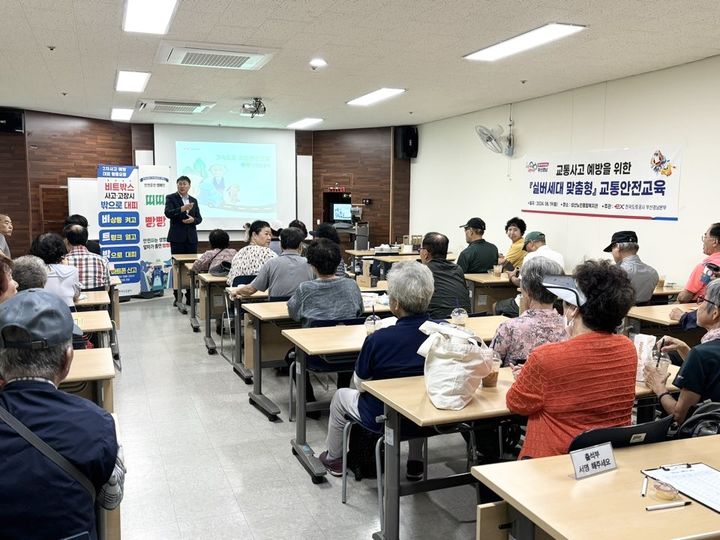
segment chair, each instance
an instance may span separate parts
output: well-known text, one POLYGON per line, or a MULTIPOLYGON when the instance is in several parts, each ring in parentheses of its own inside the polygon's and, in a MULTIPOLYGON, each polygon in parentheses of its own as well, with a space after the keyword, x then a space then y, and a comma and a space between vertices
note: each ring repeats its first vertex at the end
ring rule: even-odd
POLYGON ((614 448, 625 447, 640 444, 649 444, 666 441, 668 432, 674 417, 670 415, 661 419, 632 426, 625 426, 593 429, 584 432, 576 436, 571 443, 568 452, 610 442, 614 448))
MULTIPOLYGON (((230 310, 230 303, 229 305, 227 294, 224 294, 223 297, 225 305, 225 309, 221 317, 219 328, 220 340, 220 354, 228 361, 232 362, 232 360, 227 357, 224 352, 225 320, 228 319, 228 326, 230 327, 233 315, 230 310)), ((242 275, 234 277, 232 284, 233 287, 250 283, 255 279, 256 275, 242 275)), ((236 329, 236 339, 242 339, 242 334, 239 329, 236 329)), ((210 312, 206 316, 211 317, 210 312)))
MULTIPOLYGON (((307 378, 307 372, 322 373, 345 373, 354 371, 357 353, 351 353, 347 354, 334 356, 330 359, 318 356, 308 356, 305 376, 307 378)), ((310 327, 321 327, 340 326, 359 325, 365 323, 365 317, 336 320, 319 320, 311 321, 310 327)), ((295 381, 295 360, 290 365, 289 376, 289 393, 290 401, 289 420, 293 421, 295 417, 294 385, 295 381)))

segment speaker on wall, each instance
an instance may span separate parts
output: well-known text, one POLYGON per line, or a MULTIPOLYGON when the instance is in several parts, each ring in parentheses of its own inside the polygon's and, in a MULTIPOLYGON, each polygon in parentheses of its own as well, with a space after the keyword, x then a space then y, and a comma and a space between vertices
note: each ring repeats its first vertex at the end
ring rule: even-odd
POLYGON ((409 159, 417 157, 418 149, 418 129, 414 126, 399 126, 395 128, 395 155, 397 159, 409 159))
POLYGON ((23 111, 12 109, 0 109, 0 132, 11 132, 24 133, 24 118, 23 111))

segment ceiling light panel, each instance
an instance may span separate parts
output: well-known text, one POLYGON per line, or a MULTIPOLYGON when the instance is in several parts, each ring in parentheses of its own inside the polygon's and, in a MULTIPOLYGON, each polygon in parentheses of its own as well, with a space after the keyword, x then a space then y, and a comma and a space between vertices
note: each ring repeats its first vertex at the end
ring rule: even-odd
POLYGON ((317 118, 306 118, 287 125, 287 128, 292 129, 304 129, 317 124, 323 122, 323 119, 317 118))
POLYGON ((111 112, 111 120, 118 121, 129 121, 133 115, 134 109, 120 108, 113 108, 111 112))
POLYGON ((568 24, 555 23, 551 23, 541 27, 530 31, 510 39, 465 56, 464 59, 492 62, 563 38, 572 35, 585 29, 585 26, 568 24))
POLYGON ((118 75, 116 83, 116 91, 121 92, 134 92, 139 93, 144 91, 151 74, 146 72, 122 71, 118 71, 118 75))
POLYGON ((389 88, 382 88, 380 89, 347 102, 348 105, 357 106, 368 106, 403 93, 407 90, 403 89, 389 88))
POLYGON ((123 30, 127 32, 145 33, 152 34, 167 34, 171 20, 175 12, 177 5, 177 0, 126 0, 123 24, 123 30))

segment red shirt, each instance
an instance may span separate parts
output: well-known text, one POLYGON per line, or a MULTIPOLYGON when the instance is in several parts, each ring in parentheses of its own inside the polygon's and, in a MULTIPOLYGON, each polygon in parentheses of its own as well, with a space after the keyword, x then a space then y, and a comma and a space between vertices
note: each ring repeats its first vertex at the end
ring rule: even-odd
POLYGON ((507 393, 506 404, 512 412, 528 416, 527 435, 519 457, 540 457, 564 454, 575 436, 589 429, 626 425, 630 424, 632 407, 634 402, 637 358, 634 346, 626 336, 594 332, 590 332, 559 343, 546 344, 535 349, 530 355, 519 376, 507 393))

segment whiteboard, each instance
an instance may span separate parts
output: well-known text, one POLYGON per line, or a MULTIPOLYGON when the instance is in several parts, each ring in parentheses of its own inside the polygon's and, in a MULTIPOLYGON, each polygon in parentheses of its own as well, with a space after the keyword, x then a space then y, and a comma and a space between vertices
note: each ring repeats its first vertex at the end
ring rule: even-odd
POLYGON ((90 239, 99 239, 99 227, 97 222, 99 209, 99 202, 97 184, 97 178, 75 178, 67 178, 68 194, 68 202, 69 214, 81 214, 87 218, 89 225, 88 230, 90 239))

